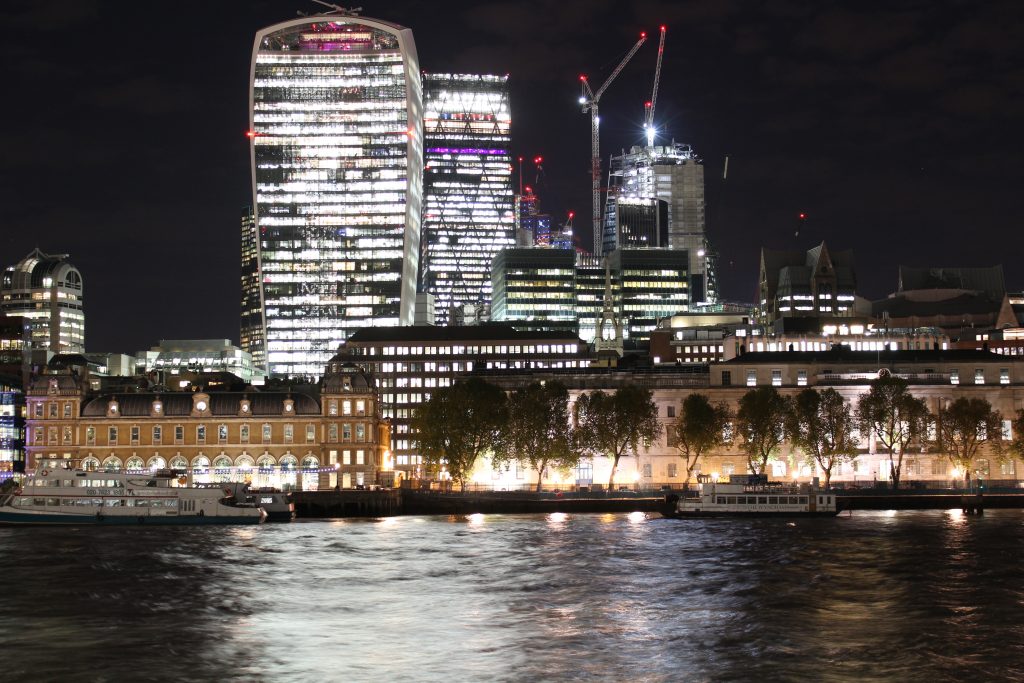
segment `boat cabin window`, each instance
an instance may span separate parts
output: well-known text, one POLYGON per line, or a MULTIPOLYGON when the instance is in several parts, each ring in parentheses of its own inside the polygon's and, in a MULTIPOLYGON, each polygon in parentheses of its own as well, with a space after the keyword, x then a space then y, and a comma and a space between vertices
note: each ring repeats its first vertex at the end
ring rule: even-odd
POLYGON ((767 503, 767 497, 765 496, 761 496, 757 498, 757 503, 761 505, 766 505, 767 503))

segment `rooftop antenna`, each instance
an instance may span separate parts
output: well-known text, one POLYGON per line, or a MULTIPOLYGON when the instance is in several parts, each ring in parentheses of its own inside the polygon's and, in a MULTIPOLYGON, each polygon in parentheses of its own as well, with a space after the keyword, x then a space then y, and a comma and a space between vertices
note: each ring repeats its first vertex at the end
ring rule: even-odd
POLYGON ((359 13, 363 11, 363 7, 357 7, 347 8, 322 0, 312 0, 316 3, 325 7, 329 8, 335 12, 348 16, 358 16, 359 13))

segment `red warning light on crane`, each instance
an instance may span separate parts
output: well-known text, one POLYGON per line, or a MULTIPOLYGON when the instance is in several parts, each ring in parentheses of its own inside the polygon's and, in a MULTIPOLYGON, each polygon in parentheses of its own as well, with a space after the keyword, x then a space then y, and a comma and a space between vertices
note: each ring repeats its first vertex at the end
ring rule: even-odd
POLYGON ((667 30, 667 28, 665 25, 661 25, 660 27, 660 31, 664 31, 663 32, 667 30))
POLYGON ((803 212, 798 213, 798 217, 800 220, 804 220, 807 218, 807 214, 803 212))
POLYGON ((641 38, 645 38, 646 36, 646 32, 641 32, 640 36, 641 38))
POLYGON ((252 130, 248 130, 247 132, 246 130, 246 136, 251 139, 256 137, 259 135, 256 131, 252 130))
POLYGON ((574 218, 575 214, 575 212, 573 211, 569 211, 568 214, 569 219, 571 220, 574 218))
POLYGON ((542 156, 538 156, 534 158, 533 162, 536 164, 540 164, 544 161, 542 156))

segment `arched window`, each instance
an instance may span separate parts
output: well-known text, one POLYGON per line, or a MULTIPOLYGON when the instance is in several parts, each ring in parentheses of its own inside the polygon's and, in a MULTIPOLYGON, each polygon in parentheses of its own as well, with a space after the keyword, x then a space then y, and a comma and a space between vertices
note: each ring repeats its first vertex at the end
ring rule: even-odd
POLYGON ((109 472, 116 472, 122 470, 122 461, 115 456, 110 456, 103 461, 103 470, 109 472))
POLYGON ((200 454, 193 459, 192 464, 193 469, 206 470, 210 468, 210 462, 209 458, 202 454, 200 454))
POLYGON ((229 469, 232 465, 231 461, 229 457, 223 454, 222 454, 215 457, 213 464, 214 469, 229 469))
POLYGON ((150 469, 166 469, 166 460, 162 457, 157 455, 150 458, 147 464, 150 469))
POLYGON ((98 459, 94 457, 88 457, 83 459, 81 465, 82 469, 89 471, 95 471, 99 469, 100 463, 98 459))
POLYGON ((262 469, 273 469, 277 464, 274 458, 269 455, 265 454, 260 456, 257 462, 257 466, 262 469))
POLYGON ((145 464, 141 457, 135 456, 131 456, 126 462, 124 467, 128 470, 141 470, 145 469, 145 464))
POLYGON ((188 468, 188 462, 184 457, 179 455, 172 458, 170 464, 171 469, 179 470, 183 470, 188 468))
POLYGON ((293 470, 298 467, 298 461, 297 457, 291 454, 287 454, 281 458, 280 463, 282 469, 288 469, 293 470))
POLYGON ((242 454, 236 459, 235 464, 238 468, 243 469, 252 469, 255 463, 253 459, 250 455, 246 454, 242 454))
POLYGON ((314 455, 308 455, 303 458, 302 463, 302 469, 315 469, 319 467, 319 461, 314 455))

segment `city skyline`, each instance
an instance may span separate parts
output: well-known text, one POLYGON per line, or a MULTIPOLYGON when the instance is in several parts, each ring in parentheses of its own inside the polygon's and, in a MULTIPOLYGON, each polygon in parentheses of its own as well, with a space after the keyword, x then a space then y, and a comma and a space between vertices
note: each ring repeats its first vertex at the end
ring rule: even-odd
MULTIPOLYGON (((580 233, 589 226, 588 118, 578 111, 576 79, 580 71, 600 82, 641 32, 666 22, 668 34, 657 118, 669 129, 668 139, 692 145, 707 167, 708 235, 720 253, 719 278, 723 299, 754 299, 759 247, 805 249, 821 241, 857 252, 862 293, 877 298, 895 289, 897 265, 976 266, 1005 262, 1009 289, 1021 289, 1022 275, 1006 256, 1020 250, 1024 236, 1013 229, 1024 217, 1013 191, 1024 177, 1013 119, 1022 109, 1020 58, 1013 39, 1023 14, 1010 2, 969 9, 949 3, 923 10, 797 9, 742 10, 736 5, 646 3, 625 7, 571 3, 453 6, 448 16, 407 3, 364 7, 364 14, 410 27, 426 72, 510 73, 513 154, 545 156, 546 176, 538 187, 545 207, 556 220, 574 208, 580 233), (727 188, 720 181, 724 155, 731 155, 727 188)), ((4 115, 6 128, 18 132, 2 165, 8 207, 3 252, 8 266, 37 246, 45 252, 68 253, 90 285, 88 349, 137 351, 163 338, 238 337, 238 216, 249 200, 245 93, 252 40, 257 30, 319 6, 268 2, 238 10, 185 2, 176 14, 136 31, 137 16, 111 6, 61 2, 7 6, 0 16, 20 32, 4 48, 13 67, 14 104, 4 115), (215 44, 216 50, 165 50, 188 29, 190 42, 215 44)), ((605 156, 642 141, 642 107, 653 74, 654 50, 643 49, 602 99, 602 149, 605 156)))

